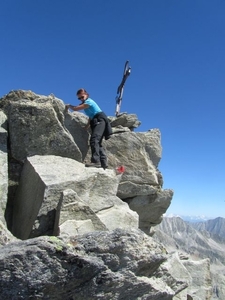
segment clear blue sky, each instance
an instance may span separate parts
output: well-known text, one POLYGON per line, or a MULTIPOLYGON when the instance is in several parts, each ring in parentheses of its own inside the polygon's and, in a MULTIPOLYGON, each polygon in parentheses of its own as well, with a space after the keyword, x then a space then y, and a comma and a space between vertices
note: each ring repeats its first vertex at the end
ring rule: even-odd
POLYGON ((0 38, 1 42, 0 69, 0 97, 15 89, 31 90, 36 93, 46 95, 52 93, 66 103, 78 104, 75 94, 78 88, 85 87, 108 115, 114 115, 116 90, 121 80, 125 60, 129 60, 132 68, 132 72, 126 83, 121 110, 130 113, 136 113, 142 124, 138 131, 146 131, 152 128, 159 128, 162 136, 163 155, 159 166, 164 178, 164 188, 174 189, 174 197, 169 212, 184 215, 205 215, 210 217, 225 216, 225 59, 225 0, 219 0, 93 0, 19 0, 2 0, 0 4, 0 38))

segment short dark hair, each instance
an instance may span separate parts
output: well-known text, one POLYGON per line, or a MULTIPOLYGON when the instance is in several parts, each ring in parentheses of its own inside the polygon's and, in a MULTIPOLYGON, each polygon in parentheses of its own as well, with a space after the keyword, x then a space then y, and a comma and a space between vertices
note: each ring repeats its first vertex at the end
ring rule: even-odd
POLYGON ((83 88, 82 88, 78 90, 76 94, 76 95, 80 95, 78 94, 85 93, 89 98, 89 93, 83 88))

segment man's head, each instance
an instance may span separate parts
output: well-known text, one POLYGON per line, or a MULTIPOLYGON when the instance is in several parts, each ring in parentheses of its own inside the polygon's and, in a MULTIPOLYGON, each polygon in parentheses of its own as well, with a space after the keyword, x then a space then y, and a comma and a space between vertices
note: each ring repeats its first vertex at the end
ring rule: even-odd
POLYGON ((81 90, 80 88, 77 92, 77 95, 78 99, 82 101, 82 102, 86 100, 88 97, 89 99, 89 95, 86 90, 82 88, 81 90))

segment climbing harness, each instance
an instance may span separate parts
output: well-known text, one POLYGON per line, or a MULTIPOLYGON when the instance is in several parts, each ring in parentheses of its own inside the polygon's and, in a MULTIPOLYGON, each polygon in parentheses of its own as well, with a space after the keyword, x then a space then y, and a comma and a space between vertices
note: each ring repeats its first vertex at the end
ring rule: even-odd
POLYGON ((131 72, 131 67, 129 67, 129 61, 126 61, 124 69, 123 76, 122 80, 117 90, 116 103, 116 108, 115 115, 118 116, 120 112, 120 110, 122 99, 124 87, 126 81, 131 72))

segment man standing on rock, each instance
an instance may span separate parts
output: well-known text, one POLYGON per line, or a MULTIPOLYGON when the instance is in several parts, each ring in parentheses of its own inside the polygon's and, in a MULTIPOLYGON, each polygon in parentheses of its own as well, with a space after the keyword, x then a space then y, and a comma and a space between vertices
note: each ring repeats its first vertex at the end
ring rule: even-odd
POLYGON ((87 125, 86 124, 85 129, 91 128, 92 134, 91 132, 90 143, 92 156, 91 157, 91 163, 84 165, 87 167, 95 167, 99 168, 101 167, 105 169, 108 167, 107 161, 107 157, 104 149, 102 145, 102 140, 104 136, 106 140, 109 139, 112 132, 111 126, 107 117, 97 104, 97 103, 90 98, 86 90, 82 88, 77 91, 77 96, 81 103, 79 106, 75 106, 68 104, 66 105, 66 109, 70 109, 75 111, 84 110, 85 113, 89 118, 87 125))

